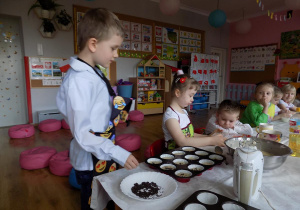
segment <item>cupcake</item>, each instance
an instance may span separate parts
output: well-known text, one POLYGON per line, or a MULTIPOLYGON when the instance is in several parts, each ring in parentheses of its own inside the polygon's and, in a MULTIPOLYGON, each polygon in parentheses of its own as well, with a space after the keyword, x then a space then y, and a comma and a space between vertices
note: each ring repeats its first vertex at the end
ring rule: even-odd
POLYGON ((199 159, 199 157, 195 155, 187 155, 186 154, 185 159, 190 160, 195 160, 199 159))
POLYGON ((192 164, 188 166, 188 169, 192 171, 199 171, 197 172, 202 171, 204 170, 204 167, 200 165, 196 164, 192 164))
POLYGON ((170 159, 174 159, 174 156, 169 154, 162 154, 160 157, 160 158, 168 160, 170 159))
POLYGON ((188 164, 188 161, 184 159, 176 159, 172 162, 174 162, 174 164, 179 165, 184 165, 188 164))
POLYGON ((163 170, 175 170, 176 168, 176 166, 172 164, 164 164, 159 167, 163 170))
POLYGON ((183 147, 182 150, 185 151, 189 152, 194 151, 195 151, 195 148, 191 147, 183 147))
POLYGON ((223 160, 224 158, 222 156, 218 155, 210 155, 209 158, 213 160, 223 160))
POLYGON ((203 159, 199 161, 200 164, 209 166, 214 164, 214 161, 207 159, 203 159))
POLYGON ((162 162, 162 160, 157 158, 150 158, 146 161, 150 164, 161 164, 162 162))
POLYGON ((173 151, 172 154, 175 155, 184 155, 186 153, 183 151, 173 151))
POLYGON ((208 155, 208 152, 202 151, 196 151, 195 154, 199 156, 204 156, 208 155))
POLYGON ((192 173, 190 171, 184 170, 177 170, 175 173, 176 176, 181 177, 187 178, 192 176, 192 173))

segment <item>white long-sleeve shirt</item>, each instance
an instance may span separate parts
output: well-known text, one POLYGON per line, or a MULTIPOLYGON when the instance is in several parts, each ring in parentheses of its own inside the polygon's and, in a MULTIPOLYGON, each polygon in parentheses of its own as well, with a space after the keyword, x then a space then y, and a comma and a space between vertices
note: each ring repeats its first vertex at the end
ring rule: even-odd
POLYGON ((59 111, 62 113, 69 125, 74 138, 71 142, 70 147, 70 162, 75 169, 80 171, 93 169, 93 163, 91 154, 102 160, 110 160, 112 159, 124 167, 124 165, 130 153, 122 148, 113 144, 111 140, 97 136, 96 136, 88 131, 91 129, 96 132, 103 132, 107 129, 109 122, 112 108, 112 104, 106 84, 94 71, 90 66, 80 61, 73 57, 71 57, 69 63, 71 67, 68 71, 58 92, 56 100, 59 111))
POLYGON ((252 135, 253 130, 249 124, 245 124, 241 123, 238 119, 237 122, 235 124, 233 129, 231 128, 227 129, 222 127, 216 123, 216 119, 217 120, 215 115, 213 115, 209 120, 206 126, 205 131, 208 134, 213 132, 217 129, 221 130, 225 138, 229 138, 240 135, 244 134, 247 135, 252 135))

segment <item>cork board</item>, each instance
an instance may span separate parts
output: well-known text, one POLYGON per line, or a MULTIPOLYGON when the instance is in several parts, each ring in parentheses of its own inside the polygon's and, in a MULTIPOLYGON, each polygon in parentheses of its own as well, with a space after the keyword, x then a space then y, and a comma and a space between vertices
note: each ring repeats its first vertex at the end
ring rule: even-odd
POLYGON ((254 84, 264 81, 262 82, 266 82, 275 83, 274 77, 275 77, 276 66, 275 64, 273 65, 265 65, 265 70, 263 71, 256 71, 258 72, 252 71, 231 71, 230 74, 230 83, 239 83, 254 84))

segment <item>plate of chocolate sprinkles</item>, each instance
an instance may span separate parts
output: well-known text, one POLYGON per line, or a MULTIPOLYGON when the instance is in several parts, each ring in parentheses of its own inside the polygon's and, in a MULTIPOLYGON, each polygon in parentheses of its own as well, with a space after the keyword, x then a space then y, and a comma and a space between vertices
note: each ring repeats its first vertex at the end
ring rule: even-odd
POLYGON ((135 173, 130 175, 123 179, 120 185, 121 191, 126 195, 131 198, 136 199, 142 201, 151 201, 164 198, 171 195, 176 191, 177 187, 177 182, 173 178, 168 175, 162 173, 156 172, 141 172, 135 173))

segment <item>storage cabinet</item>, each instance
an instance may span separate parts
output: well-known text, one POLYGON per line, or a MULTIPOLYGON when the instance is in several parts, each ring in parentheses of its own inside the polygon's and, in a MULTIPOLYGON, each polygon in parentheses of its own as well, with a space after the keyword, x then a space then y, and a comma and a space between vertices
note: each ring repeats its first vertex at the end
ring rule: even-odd
POLYGON ((136 99, 136 109, 144 113, 145 115, 150 114, 156 114, 164 112, 165 88, 165 65, 160 61, 156 55, 151 55, 140 62, 137 66, 137 77, 129 78, 130 82, 134 83, 133 84, 133 94, 136 99), (157 59, 157 62, 152 61, 157 59))
POLYGON ((201 87, 200 85, 200 90, 198 90, 194 97, 194 102, 186 108, 190 112, 195 112, 196 110, 209 109, 210 109, 211 105, 215 105, 216 107, 218 106, 217 91, 217 86, 215 85, 202 85, 201 87))

